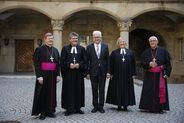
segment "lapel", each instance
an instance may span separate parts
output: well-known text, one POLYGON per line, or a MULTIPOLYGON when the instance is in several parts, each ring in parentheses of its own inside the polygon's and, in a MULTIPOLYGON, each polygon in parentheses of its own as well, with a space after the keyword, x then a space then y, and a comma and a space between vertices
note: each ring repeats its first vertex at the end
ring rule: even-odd
POLYGON ((101 46, 100 57, 100 59, 102 55, 105 48, 102 42, 101 41, 101 46))
POLYGON ((92 45, 92 49, 96 57, 97 60, 98 58, 98 56, 97 56, 94 43, 92 45))

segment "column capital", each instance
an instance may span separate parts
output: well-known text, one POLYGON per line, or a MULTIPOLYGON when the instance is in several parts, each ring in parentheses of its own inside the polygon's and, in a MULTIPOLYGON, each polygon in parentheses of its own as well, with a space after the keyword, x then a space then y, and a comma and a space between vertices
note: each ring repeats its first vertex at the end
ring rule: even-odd
POLYGON ((58 20, 60 19, 56 20, 51 20, 52 29, 55 30, 59 30, 59 31, 63 30, 64 21, 62 20, 58 20))
POLYGON ((120 31, 128 31, 130 26, 131 26, 132 22, 132 20, 128 20, 124 21, 126 20, 122 20, 118 22, 118 26, 120 29, 120 31))

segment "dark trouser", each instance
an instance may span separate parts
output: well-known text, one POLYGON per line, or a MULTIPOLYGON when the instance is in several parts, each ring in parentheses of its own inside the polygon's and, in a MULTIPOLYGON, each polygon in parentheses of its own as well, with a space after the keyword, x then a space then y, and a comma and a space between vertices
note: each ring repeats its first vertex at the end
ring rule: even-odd
POLYGON ((103 108, 104 104, 104 98, 105 90, 105 86, 106 76, 102 75, 101 71, 102 70, 98 69, 98 73, 97 76, 90 76, 92 89, 93 102, 93 106, 96 108, 103 108))

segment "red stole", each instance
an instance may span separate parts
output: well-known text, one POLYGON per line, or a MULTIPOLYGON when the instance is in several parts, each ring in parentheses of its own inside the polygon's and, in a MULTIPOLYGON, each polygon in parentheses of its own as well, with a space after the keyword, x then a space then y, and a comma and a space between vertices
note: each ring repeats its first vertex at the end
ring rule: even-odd
POLYGON ((159 92, 160 104, 167 102, 166 101, 166 90, 165 86, 166 82, 165 84, 165 77, 164 79, 163 74, 164 66, 162 65, 160 66, 158 66, 154 68, 152 68, 147 71, 155 73, 153 72, 160 72, 160 77, 159 88, 159 92))

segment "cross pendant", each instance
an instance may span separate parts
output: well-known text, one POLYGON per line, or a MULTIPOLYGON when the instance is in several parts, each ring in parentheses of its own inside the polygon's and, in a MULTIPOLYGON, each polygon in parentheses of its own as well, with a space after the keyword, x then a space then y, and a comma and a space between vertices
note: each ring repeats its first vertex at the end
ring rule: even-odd
POLYGON ((51 55, 50 59, 52 63, 54 58, 52 56, 51 55))
POLYGON ((75 57, 73 60, 74 64, 76 63, 75 57))
POLYGON ((125 58, 122 58, 123 63, 125 60, 125 58))
POLYGON ((153 62, 156 62, 156 60, 157 59, 153 58, 153 62))

